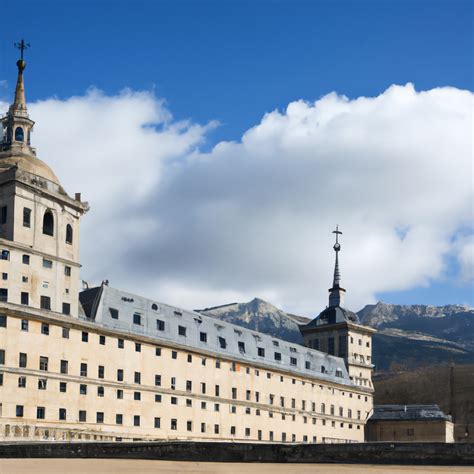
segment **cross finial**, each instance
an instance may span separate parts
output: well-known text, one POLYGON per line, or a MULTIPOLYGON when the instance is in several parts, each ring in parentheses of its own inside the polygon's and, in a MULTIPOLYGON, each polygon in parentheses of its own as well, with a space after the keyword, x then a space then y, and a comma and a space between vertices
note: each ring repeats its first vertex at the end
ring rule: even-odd
POLYGON ((30 48, 30 44, 25 42, 24 39, 20 39, 22 40, 18 43, 14 43, 14 47, 20 50, 20 59, 23 60, 24 52, 26 49, 30 48))
POLYGON ((338 225, 337 225, 335 230, 332 233, 336 234, 336 242, 334 246, 334 250, 339 251, 340 249, 340 245, 338 241, 338 236, 343 234, 342 233, 342 232, 338 230, 338 225))

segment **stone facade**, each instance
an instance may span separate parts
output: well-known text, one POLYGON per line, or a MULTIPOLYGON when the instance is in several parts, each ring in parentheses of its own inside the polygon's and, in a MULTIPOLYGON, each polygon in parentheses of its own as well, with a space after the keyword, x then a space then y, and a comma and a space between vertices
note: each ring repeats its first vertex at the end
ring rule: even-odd
MULTIPOLYGON (((23 72, 25 65, 20 65, 15 102, 2 122, 4 130, 0 151, 0 267, 3 277, 0 293, 0 439, 63 440, 235 440, 250 442, 289 442, 332 443, 363 442, 366 422, 372 411, 371 358, 371 330, 352 322, 328 321, 323 330, 346 345, 344 356, 338 346, 333 352, 321 342, 321 347, 304 347, 200 315, 111 288, 107 284, 79 293, 79 223, 88 207, 77 194, 74 199, 68 196, 49 166, 37 159, 29 140, 33 122, 29 120, 24 97, 23 72), (355 360, 355 353, 364 359, 355 360), (28 128, 17 133, 18 127, 28 128)), ((340 301, 333 287, 332 301, 340 301)))

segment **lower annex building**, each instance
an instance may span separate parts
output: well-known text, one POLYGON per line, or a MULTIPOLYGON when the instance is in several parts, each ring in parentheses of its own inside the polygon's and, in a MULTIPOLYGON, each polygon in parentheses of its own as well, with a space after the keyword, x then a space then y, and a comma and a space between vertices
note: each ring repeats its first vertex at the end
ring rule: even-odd
POLYGON ((37 158, 30 140, 34 123, 27 114, 23 77, 26 62, 20 58, 14 102, 2 119, 3 131, 0 147, 0 331, 0 439, 65 440, 148 440, 160 439, 330 443, 363 442, 366 422, 372 413, 373 403, 371 337, 374 330, 360 325, 356 315, 342 307, 345 290, 340 287, 338 229, 336 233, 336 263, 328 308, 301 330, 306 346, 290 343, 270 336, 112 288, 106 284, 79 292, 79 226, 81 217, 89 208, 78 193, 71 199, 51 169, 37 158))

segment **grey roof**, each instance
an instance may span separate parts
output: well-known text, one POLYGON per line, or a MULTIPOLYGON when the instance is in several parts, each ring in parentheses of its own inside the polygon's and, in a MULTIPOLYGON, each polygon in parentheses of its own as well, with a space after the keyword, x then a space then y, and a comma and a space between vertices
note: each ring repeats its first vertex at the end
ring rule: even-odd
POLYGON ((441 420, 446 420, 451 421, 451 416, 444 414, 441 410, 438 405, 374 405, 374 412, 370 419, 375 421, 384 420, 396 421, 417 420, 432 421, 441 420))
POLYGON ((219 357, 226 357, 246 363, 255 363, 274 368, 341 384, 353 386, 342 358, 329 355, 313 349, 286 341, 191 311, 174 307, 103 285, 80 293, 80 299, 88 320, 107 328, 123 331, 156 339, 156 344, 169 342, 194 349, 207 351, 219 357), (118 310, 118 319, 112 318, 110 308, 118 310), (140 315, 140 324, 134 323, 134 314, 140 315), (158 321, 164 321, 164 330, 158 330, 158 321), (200 332, 206 333, 207 342, 201 341, 200 332), (179 334, 179 326, 185 328, 185 335, 179 334), (281 361, 275 360, 275 353, 281 354, 281 361), (263 349, 264 355, 258 355, 258 348, 263 349), (225 339, 225 348, 221 345, 225 339))
POLYGON ((301 327, 302 330, 308 329, 329 324, 335 324, 345 322, 349 322, 357 324, 361 323, 360 322, 358 316, 353 312, 339 306, 329 306, 324 310, 315 318, 311 322, 306 325, 301 327))

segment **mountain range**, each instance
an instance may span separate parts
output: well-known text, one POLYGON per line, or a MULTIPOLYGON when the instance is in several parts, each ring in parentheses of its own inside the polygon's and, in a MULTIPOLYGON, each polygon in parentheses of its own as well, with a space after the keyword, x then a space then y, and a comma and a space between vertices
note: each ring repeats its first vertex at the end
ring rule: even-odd
MULTIPOLYGON (((444 363, 474 363, 474 309, 460 305, 433 306, 421 305, 395 305, 378 302, 377 304, 367 305, 357 313, 362 324, 378 329, 373 338, 373 359, 377 369, 383 371, 388 369, 407 368, 444 363)), ((303 340, 298 327, 309 322, 309 318, 288 313, 259 298, 255 298, 247 303, 235 303, 198 310, 202 314, 265 333, 293 342, 302 344, 303 340)))

